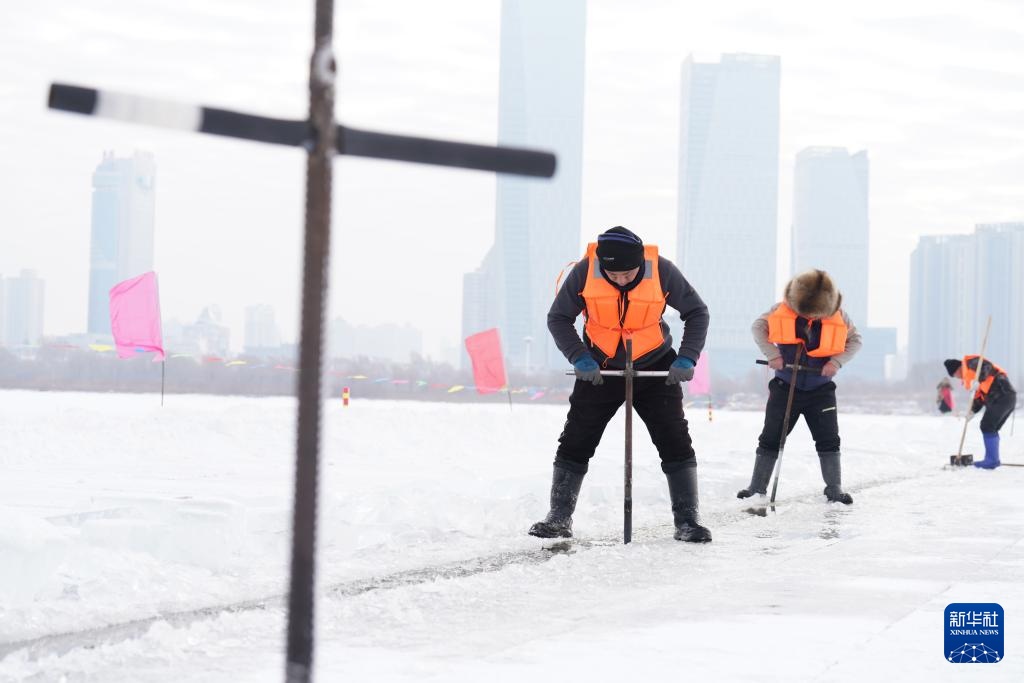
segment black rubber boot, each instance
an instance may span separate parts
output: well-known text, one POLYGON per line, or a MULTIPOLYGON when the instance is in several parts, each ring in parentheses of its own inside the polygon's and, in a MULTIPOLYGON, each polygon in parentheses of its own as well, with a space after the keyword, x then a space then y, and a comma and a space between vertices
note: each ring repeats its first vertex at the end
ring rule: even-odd
POLYGON ((698 493, 696 467, 685 467, 666 474, 671 502, 675 529, 674 538, 681 541, 694 542, 710 542, 712 538, 709 530, 700 524, 698 508, 698 493))
POLYGON ((818 453, 819 457, 822 475, 825 485, 824 494, 830 502, 839 502, 848 505, 854 503, 851 495, 842 491, 841 480, 840 451, 818 453))
POLYGON ((533 536, 544 538, 572 538, 572 516, 574 512, 584 476, 584 474, 569 470, 559 465, 557 461, 554 466, 550 496, 550 510, 544 519, 532 525, 528 533, 533 536))
POLYGON ((773 472, 778 455, 776 451, 769 451, 759 447, 756 451, 756 457, 750 485, 746 488, 740 490, 737 494, 737 498, 743 499, 748 498, 756 494, 766 494, 767 490, 767 486, 773 472))

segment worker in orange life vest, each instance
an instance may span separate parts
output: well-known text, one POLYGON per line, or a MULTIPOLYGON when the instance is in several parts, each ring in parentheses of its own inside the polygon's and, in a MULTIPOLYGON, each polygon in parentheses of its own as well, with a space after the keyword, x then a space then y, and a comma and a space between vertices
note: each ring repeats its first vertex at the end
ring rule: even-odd
POLYGON ((987 359, 983 359, 980 373, 978 369, 979 355, 967 355, 962 360, 948 359, 943 362, 949 375, 961 379, 965 389, 969 389, 977 376, 978 382, 977 389, 974 395, 968 419, 985 408, 985 412, 980 425, 985 448, 985 456, 982 461, 973 463, 976 467, 991 469, 999 467, 1001 463, 999 456, 999 431, 1015 408, 1017 395, 1005 371, 987 359))
POLYGON ((657 246, 646 245, 630 230, 618 225, 601 234, 567 276, 548 313, 548 326, 557 347, 573 365, 577 378, 570 400, 570 407, 555 456, 548 516, 530 528, 530 535, 548 537, 572 537, 572 517, 583 479, 607 424, 625 400, 624 377, 602 377, 601 368, 622 370, 626 366, 625 336, 630 335, 635 370, 668 370, 667 378, 635 378, 633 384, 633 407, 646 425, 659 454, 668 484, 677 541, 710 542, 711 532, 699 523, 696 460, 683 410, 681 383, 691 380, 707 334, 709 314, 705 303, 672 262, 658 254, 657 246), (683 336, 677 351, 662 315, 667 305, 678 311, 684 324, 683 336), (576 330, 575 321, 582 312, 585 321, 582 340, 576 330))
POLYGON ((778 456, 792 375, 792 371, 784 366, 795 362, 799 350, 800 365, 820 369, 820 374, 798 373, 787 434, 792 430, 799 416, 803 415, 814 439, 825 487, 824 493, 829 501, 851 504, 853 497, 841 490, 840 446, 834 376, 856 353, 862 345, 861 337, 849 317, 841 308, 842 296, 831 277, 823 270, 810 270, 795 277, 787 284, 782 301, 757 318, 752 325, 753 338, 776 374, 770 382, 763 429, 760 436, 750 485, 738 492, 737 497, 744 498, 765 493, 778 456))

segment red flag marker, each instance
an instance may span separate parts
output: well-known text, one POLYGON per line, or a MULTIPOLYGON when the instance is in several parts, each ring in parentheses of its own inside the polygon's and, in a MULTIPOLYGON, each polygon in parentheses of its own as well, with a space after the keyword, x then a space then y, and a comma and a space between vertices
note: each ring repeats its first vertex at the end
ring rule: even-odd
POLYGON ((498 328, 493 328, 470 336, 465 339, 466 349, 471 359, 475 385, 478 393, 485 394, 501 391, 506 387, 507 381, 498 328))

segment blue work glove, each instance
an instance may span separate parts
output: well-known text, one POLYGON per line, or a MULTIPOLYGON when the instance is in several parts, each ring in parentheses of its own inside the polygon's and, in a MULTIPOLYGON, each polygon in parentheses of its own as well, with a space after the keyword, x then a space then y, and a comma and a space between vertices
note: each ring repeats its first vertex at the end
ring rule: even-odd
POLYGON ((666 385, 673 385, 692 380, 694 373, 695 364, 693 360, 684 356, 679 356, 672 364, 669 369, 666 379, 666 385))
POLYGON ((575 374, 578 380, 592 382, 595 386, 603 383, 603 377, 600 373, 600 369, 598 364, 591 356, 587 355, 573 363, 575 374))

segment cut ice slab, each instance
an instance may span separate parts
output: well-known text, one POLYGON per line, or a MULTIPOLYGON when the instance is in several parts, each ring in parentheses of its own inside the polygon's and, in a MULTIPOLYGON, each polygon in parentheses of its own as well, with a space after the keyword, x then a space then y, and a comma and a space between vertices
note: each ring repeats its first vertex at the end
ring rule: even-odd
POLYGON ((79 513, 77 523, 83 540, 87 543, 113 551, 146 553, 160 560, 202 566, 214 570, 227 569, 240 559, 246 532, 246 509, 234 500, 213 498, 154 496, 104 496, 93 499, 99 514, 79 513))

